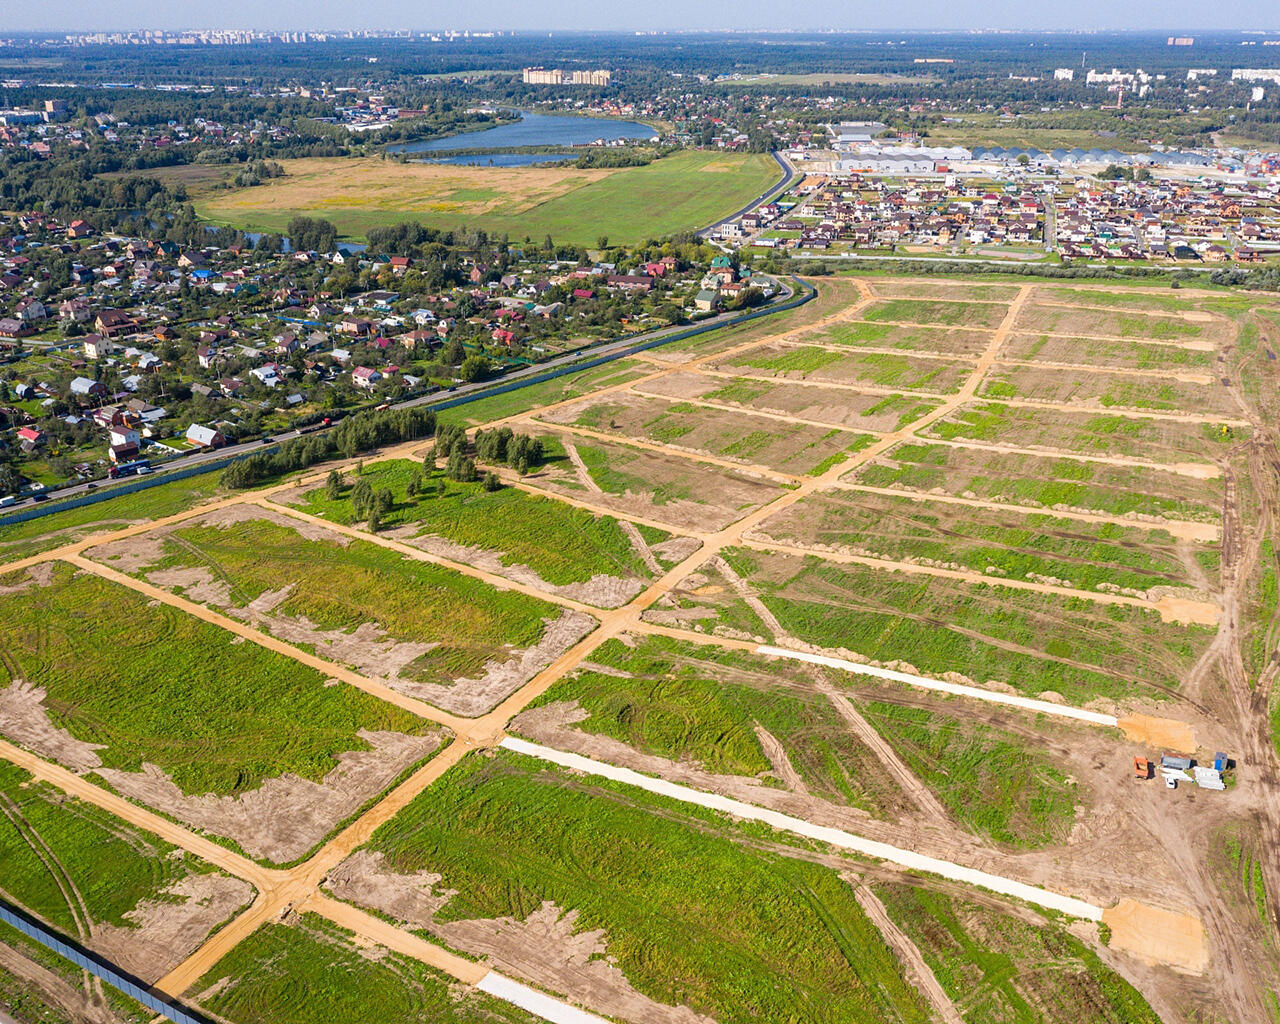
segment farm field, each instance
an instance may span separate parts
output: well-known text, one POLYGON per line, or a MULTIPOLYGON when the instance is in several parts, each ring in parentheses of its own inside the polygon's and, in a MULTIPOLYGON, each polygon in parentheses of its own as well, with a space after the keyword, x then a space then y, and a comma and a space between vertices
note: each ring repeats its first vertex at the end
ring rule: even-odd
POLYGON ((411 219, 439 229, 482 228, 492 235, 509 234, 515 239, 550 235, 559 242, 593 245, 602 234, 619 246, 703 227, 765 191, 779 176, 778 166, 767 154, 739 155, 684 151, 642 167, 588 171, 572 167, 528 167, 498 168, 389 161, 371 158, 313 158, 283 161, 286 176, 249 188, 196 195, 196 212, 205 220, 246 230, 284 232, 291 217, 322 217, 334 223, 344 237, 359 239, 369 229, 411 219))
POLYGON ((972 367, 964 363, 880 352, 870 353, 847 353, 829 348, 805 345, 764 344, 757 348, 710 365, 718 371, 737 374, 853 385, 860 384, 938 394, 949 394, 958 390, 972 367))
MULTIPOLYGON (((381 517, 385 534, 432 553, 494 572, 544 591, 612 608, 634 596, 654 573, 647 560, 661 567, 692 551, 689 541, 650 527, 629 527, 609 515, 598 515, 508 486, 496 492, 487 492, 481 484, 447 481, 444 473, 407 460, 390 460, 371 465, 359 475, 376 491, 390 490, 395 506, 381 517), (572 545, 563 544, 563 537, 573 537, 572 545)), ((290 494, 285 500, 309 512, 346 526, 362 523, 352 509, 353 474, 337 499, 328 498, 325 487, 290 494)))
POLYGON ((752 541, 767 544, 774 540, 814 549, 816 554, 831 550, 928 565, 956 565, 995 577, 1034 580, 1056 579, 1069 586, 1086 589, 1121 589, 1146 593, 1154 588, 1215 587, 1220 554, 1214 545, 1186 546, 1165 530, 1114 523, 1091 523, 1008 509, 971 507, 876 493, 842 491, 811 496, 766 521, 751 534, 752 541))
MULTIPOLYGON (((832 651, 845 649, 868 661, 905 663, 924 674, 956 673, 984 686, 994 680, 1031 696, 1050 690, 1074 705, 1102 696, 1120 702, 1130 698, 1160 699, 1172 693, 1214 634, 1209 628, 1162 623, 1155 610, 1115 605, 1102 614, 1092 602, 919 575, 886 572, 862 566, 746 549, 725 550, 724 559, 773 620, 763 642, 789 637, 832 651)), ((714 628, 723 611, 732 618, 735 606, 747 600, 740 589, 706 585, 697 577, 673 591, 667 603, 655 606, 668 624, 685 623, 696 629, 714 628)))
POLYGON ((470 757, 375 833, 368 846, 329 878, 333 894, 394 915, 459 949, 484 948, 498 965, 555 982, 598 1013, 625 1009, 645 1020, 674 1021, 673 1003, 721 1020, 792 1021, 796 1005, 810 1006, 813 1020, 926 1021, 927 1012, 854 898, 852 889, 835 870, 744 843, 743 833, 713 815, 595 780, 585 787, 567 773, 506 751, 489 758, 470 757), (550 925, 563 937, 576 932, 604 970, 565 963, 556 948, 528 941, 532 934, 550 925), (424 871, 440 875, 439 887, 456 895, 421 890, 424 871), (616 962, 620 978, 603 966, 602 954, 616 962), (395 898, 407 886, 417 899, 395 898))
POLYGON ((807 424, 781 422, 745 412, 728 412, 682 402, 671 402, 630 392, 615 392, 596 400, 591 398, 536 416, 537 423, 585 428, 592 432, 612 435, 621 440, 642 440, 675 448, 703 452, 734 463, 763 466, 779 472, 802 475, 830 465, 871 442, 869 435, 807 424))
POLYGON ((250 854, 284 862, 305 852, 337 823, 409 768, 431 755, 444 739, 439 727, 346 686, 325 686, 325 676, 286 657, 234 639, 217 627, 169 607, 150 608, 143 595, 61 563, 49 563, 4 577, 0 604, 6 625, 2 731, 8 739, 78 772, 90 773, 124 795, 235 840, 250 854))
POLYGON ((505 591, 451 569, 406 558, 399 552, 331 532, 262 508, 241 506, 168 530, 93 550, 95 559, 240 619, 253 622, 280 639, 314 648, 321 655, 383 680, 397 690, 461 714, 480 714, 594 627, 595 619, 517 592, 505 591))

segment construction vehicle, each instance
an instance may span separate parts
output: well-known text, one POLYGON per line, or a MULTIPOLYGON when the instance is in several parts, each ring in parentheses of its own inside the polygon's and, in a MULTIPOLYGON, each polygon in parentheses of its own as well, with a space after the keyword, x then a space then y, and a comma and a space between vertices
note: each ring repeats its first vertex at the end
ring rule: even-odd
POLYGON ((1133 762, 1135 779, 1146 780, 1152 778, 1152 763, 1144 757, 1135 756, 1133 762))

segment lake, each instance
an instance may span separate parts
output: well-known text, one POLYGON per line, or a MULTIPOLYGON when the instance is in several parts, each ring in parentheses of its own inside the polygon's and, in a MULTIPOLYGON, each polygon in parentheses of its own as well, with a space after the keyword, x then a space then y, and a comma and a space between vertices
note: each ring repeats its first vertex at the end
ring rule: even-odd
MULTIPOLYGON (((388 146, 389 153, 423 153, 469 149, 499 150, 538 146, 582 146, 602 141, 633 140, 657 140, 655 129, 638 122, 610 119, 552 115, 523 112, 520 121, 472 133, 388 146)), ((494 167, 563 161, 566 156, 551 154, 518 154, 509 153, 440 157, 440 162, 487 166, 492 158, 494 167)))

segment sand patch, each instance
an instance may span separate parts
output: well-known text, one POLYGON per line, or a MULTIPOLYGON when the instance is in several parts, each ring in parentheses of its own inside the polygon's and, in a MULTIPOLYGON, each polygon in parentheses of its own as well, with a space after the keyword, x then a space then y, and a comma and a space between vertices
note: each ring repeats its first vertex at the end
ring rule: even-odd
POLYGON ((443 741, 439 731, 420 736, 362 730, 356 735, 373 749, 346 751, 337 755, 338 764, 318 783, 290 773, 268 780, 255 789, 233 796, 185 794, 161 768, 146 762, 138 773, 100 767, 96 773, 122 794, 207 831, 234 839, 250 857, 282 864, 303 856, 337 825, 394 782, 397 777, 435 751, 443 741))
POLYGON ((219 873, 188 875, 171 883, 155 898, 140 901, 135 908, 123 916, 133 927, 102 923, 91 927, 93 948, 145 982, 152 982, 163 976, 199 946, 212 929, 229 918, 253 898, 254 888, 243 880, 219 873))
POLYGON ((1115 906, 1104 910, 1102 920, 1111 930, 1110 948, 1129 952, 1146 964, 1164 964, 1183 974, 1203 974, 1207 968, 1209 960, 1204 927, 1198 919, 1185 914, 1150 907, 1131 899, 1123 899, 1115 906))
POLYGON ((1162 749, 1170 749, 1187 753, 1194 753, 1197 749, 1194 727, 1184 722, 1140 714, 1135 714, 1119 718, 1118 724, 1129 740, 1162 749))
POLYGON ((43 757, 53 760, 78 773, 83 773, 98 768, 102 763, 97 751, 106 749, 106 745, 81 741, 68 731, 53 724, 44 703, 46 691, 21 679, 15 679, 9 686, 0 691, 0 732, 13 742, 43 757))
POLYGON ((659 1003, 635 990, 607 952, 606 934, 603 930, 577 931, 577 910, 563 911, 549 900, 522 921, 512 917, 442 922, 435 920, 438 912, 454 894, 451 890, 435 891, 441 876, 427 871, 403 876, 386 870, 380 854, 360 851, 330 874, 326 884, 337 897, 380 911, 418 928, 424 928, 456 948, 490 960, 495 968, 552 991, 563 993, 569 1000, 599 1012, 629 1020, 670 1024, 714 1024, 711 1020, 686 1008, 659 1003))
MULTIPOLYGON (((0 585, 0 595, 5 595, 22 592, 35 587, 45 587, 51 585, 53 578, 54 563, 50 562, 42 562, 27 568, 25 578, 14 584, 0 585)), ((0 574, 0 579, 6 578, 4 574, 0 574)))

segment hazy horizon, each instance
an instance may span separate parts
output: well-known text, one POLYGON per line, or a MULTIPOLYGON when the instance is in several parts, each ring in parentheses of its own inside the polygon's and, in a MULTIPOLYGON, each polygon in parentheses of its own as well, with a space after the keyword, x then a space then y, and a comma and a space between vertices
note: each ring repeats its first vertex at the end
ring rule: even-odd
MULTIPOLYGON (((407 0, 369 0, 357 10, 336 0, 284 0, 268 6, 256 0, 223 0, 215 5, 174 3, 163 9, 142 0, 104 0, 86 12, 83 0, 47 0, 42 5, 6 11, 4 32, 72 32, 166 30, 357 31, 361 30, 466 31, 696 31, 777 29, 779 5, 758 0, 717 1, 692 7, 674 0, 654 0, 644 8, 569 0, 551 5, 506 0, 495 0, 462 18, 452 5, 412 3, 407 0)), ((805 23, 787 26, 797 31, 1098 31, 1265 31, 1279 26, 1259 24, 1259 5, 1251 0, 1222 0, 1211 8, 1191 0, 1138 0, 1124 5, 1105 0, 1082 0, 1072 5, 996 0, 907 0, 891 5, 869 8, 836 0, 815 0, 804 7, 805 23)))

